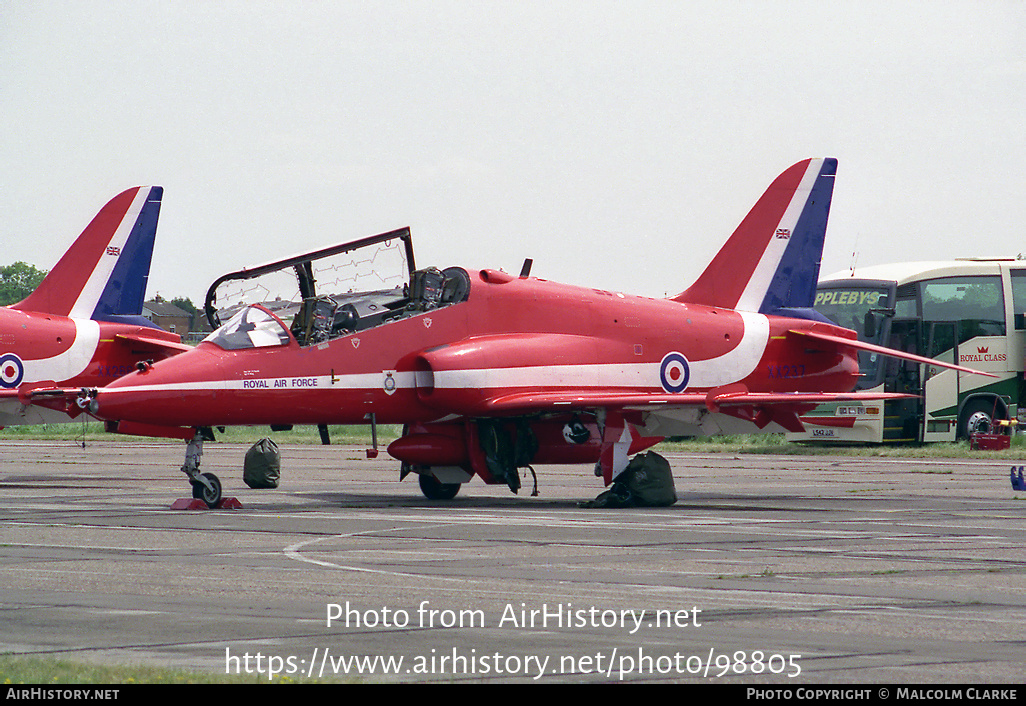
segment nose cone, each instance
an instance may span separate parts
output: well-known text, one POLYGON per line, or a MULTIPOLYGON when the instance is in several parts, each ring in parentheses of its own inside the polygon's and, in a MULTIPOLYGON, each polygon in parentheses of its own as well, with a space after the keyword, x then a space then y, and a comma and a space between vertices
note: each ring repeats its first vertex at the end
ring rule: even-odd
POLYGON ((208 344, 202 344, 195 349, 156 363, 144 370, 128 374, 99 389, 90 409, 99 419, 115 421, 132 421, 151 424, 178 426, 209 426, 219 424, 211 419, 216 413, 213 403, 217 398, 217 392, 224 389, 224 382, 220 373, 220 350, 208 344))

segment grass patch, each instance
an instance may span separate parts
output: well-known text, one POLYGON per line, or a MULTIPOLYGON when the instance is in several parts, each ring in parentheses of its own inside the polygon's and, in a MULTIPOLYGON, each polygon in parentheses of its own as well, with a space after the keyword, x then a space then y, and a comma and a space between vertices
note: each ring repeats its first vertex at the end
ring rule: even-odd
MULTIPOLYGON (((655 451, 706 453, 765 454, 805 456, 845 456, 915 458, 1026 459, 1026 435, 1017 434, 1012 437, 1011 449, 999 451, 971 451, 967 442, 945 442, 926 444, 862 445, 788 441, 783 434, 753 434, 710 437, 698 437, 662 442, 655 447, 655 451)), ((8 427, 0 430, 0 440, 56 440, 83 441, 112 440, 153 442, 153 438, 107 434, 101 422, 92 421, 84 423, 54 424, 8 427)), ((280 444, 321 444, 316 426, 297 426, 291 431, 272 431, 266 426, 252 427, 227 427, 223 433, 215 429, 216 440, 228 443, 252 444, 265 436, 280 444)), ((370 446, 372 442, 370 427, 366 425, 340 425, 328 427, 332 444, 370 446)), ((400 436, 402 428, 398 425, 378 425, 378 445, 383 448, 400 436)), ((183 443, 176 440, 168 440, 169 443, 183 443)))
POLYGON ((316 683, 318 680, 295 679, 284 675, 269 680, 266 676, 255 675, 231 675, 215 672, 200 672, 178 669, 133 665, 101 665, 55 658, 29 657, 6 654, 0 656, 0 684, 9 685, 22 684, 40 686, 63 684, 123 684, 241 684, 316 683))

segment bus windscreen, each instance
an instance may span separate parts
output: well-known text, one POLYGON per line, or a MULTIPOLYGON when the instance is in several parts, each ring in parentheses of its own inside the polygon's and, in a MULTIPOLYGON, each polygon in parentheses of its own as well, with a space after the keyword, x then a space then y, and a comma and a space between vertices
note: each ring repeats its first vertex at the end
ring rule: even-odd
MULTIPOLYGON (((882 340, 885 316, 893 305, 889 291, 886 287, 852 286, 822 288, 817 291, 814 308, 834 323, 857 332, 859 340, 880 345, 882 340), (867 332, 867 321, 870 327, 867 332)), ((865 352, 859 352, 860 373, 863 376, 857 388, 870 387, 875 383, 878 369, 879 356, 865 352)))

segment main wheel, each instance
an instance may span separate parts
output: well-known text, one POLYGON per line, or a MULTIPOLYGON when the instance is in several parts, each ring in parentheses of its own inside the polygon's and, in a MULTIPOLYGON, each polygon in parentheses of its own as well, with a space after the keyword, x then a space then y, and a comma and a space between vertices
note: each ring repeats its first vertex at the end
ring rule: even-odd
MULTIPOLYGON (((991 433, 993 429, 993 422, 992 415, 995 411, 995 406, 993 400, 977 399, 966 404, 959 417, 958 438, 969 438, 974 433, 991 433)), ((1000 405, 996 411, 1002 412, 1000 405)))
POLYGON ((222 490, 220 482, 216 475, 209 473, 202 473, 202 477, 210 482, 213 489, 208 488, 205 484, 197 482, 192 482, 192 492, 193 498, 203 500, 209 508, 215 508, 220 503, 222 495, 222 490))
POLYGON ((439 481, 432 475, 424 473, 418 474, 420 487, 425 497, 432 500, 449 500, 453 498, 458 494, 461 484, 457 483, 446 484, 439 481))

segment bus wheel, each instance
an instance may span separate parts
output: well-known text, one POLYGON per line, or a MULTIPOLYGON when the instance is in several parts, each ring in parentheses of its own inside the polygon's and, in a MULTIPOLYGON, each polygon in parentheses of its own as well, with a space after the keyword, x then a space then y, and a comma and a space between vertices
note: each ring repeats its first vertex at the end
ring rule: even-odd
MULTIPOLYGON (((974 433, 991 433, 993 429, 993 422, 992 415, 995 411, 995 406, 993 400, 977 399, 966 404, 959 418, 958 438, 968 438, 974 433)), ((1002 411, 999 407, 998 412, 1002 411)))

